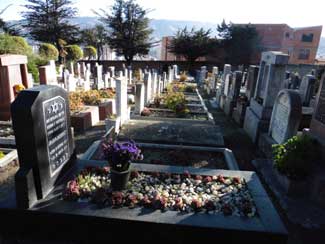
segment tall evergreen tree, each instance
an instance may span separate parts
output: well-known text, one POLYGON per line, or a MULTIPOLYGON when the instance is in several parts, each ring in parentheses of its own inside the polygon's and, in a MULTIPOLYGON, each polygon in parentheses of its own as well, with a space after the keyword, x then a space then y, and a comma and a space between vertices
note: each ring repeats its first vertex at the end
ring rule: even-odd
POLYGON ((217 47, 218 43, 216 39, 210 37, 211 30, 205 30, 202 28, 196 31, 193 27, 190 31, 186 27, 178 31, 168 47, 171 52, 177 55, 183 56, 189 63, 189 70, 192 65, 199 57, 203 57, 212 54, 217 47))
POLYGON ((28 29, 30 34, 33 39, 41 42, 50 43, 54 44, 60 51, 60 45, 59 40, 61 39, 66 41, 69 43, 73 43, 77 42, 78 38, 78 27, 74 25, 69 22, 76 14, 76 8, 72 8, 72 2, 69 0, 27 0, 28 4, 24 5, 27 10, 22 13, 23 17, 25 18, 26 22, 23 26, 28 29))
POLYGON ((244 64, 249 65, 251 59, 256 53, 260 51, 260 39, 255 27, 249 25, 236 25, 231 23, 227 24, 224 20, 217 28, 219 37, 221 38, 221 44, 226 53, 225 62, 229 63, 238 64, 244 64))
POLYGON ((100 24, 95 25, 95 27, 91 28, 82 29, 80 37, 80 42, 88 46, 92 46, 96 47, 98 60, 100 59, 103 53, 103 47, 108 41, 108 35, 106 30, 104 26, 100 24))
POLYGON ((144 9, 133 0, 116 0, 109 13, 101 8, 101 13, 97 13, 100 17, 101 22, 107 26, 109 30, 108 42, 111 48, 112 48, 116 51, 118 55, 123 56, 128 64, 130 65, 136 55, 144 56, 148 54, 151 47, 155 44, 150 37, 153 31, 153 30, 149 28, 149 18, 147 17, 148 11, 144 9))

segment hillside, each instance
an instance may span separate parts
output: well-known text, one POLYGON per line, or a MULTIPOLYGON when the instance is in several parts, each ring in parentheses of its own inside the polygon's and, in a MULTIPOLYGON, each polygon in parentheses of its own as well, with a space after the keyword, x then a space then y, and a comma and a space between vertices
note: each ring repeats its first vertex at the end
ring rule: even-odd
MULTIPOLYGON (((177 30, 185 27, 186 25, 189 29, 193 27, 197 28, 211 29, 212 35, 216 35, 217 23, 209 23, 193 21, 165 20, 167 19, 152 19, 150 23, 150 27, 154 30, 153 37, 156 40, 160 40, 164 36, 170 36, 176 34, 177 30)), ((72 23, 78 25, 82 28, 92 27, 97 24, 100 23, 97 17, 77 17, 72 20, 72 23)), ((318 51, 317 56, 321 56, 325 57, 325 37, 321 37, 318 51)), ((18 23, 15 21, 11 23, 18 23)))

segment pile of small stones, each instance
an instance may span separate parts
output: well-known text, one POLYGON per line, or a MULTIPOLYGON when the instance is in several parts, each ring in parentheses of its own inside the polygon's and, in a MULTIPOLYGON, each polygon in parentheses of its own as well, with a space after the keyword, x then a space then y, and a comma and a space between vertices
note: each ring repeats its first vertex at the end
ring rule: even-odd
POLYGON ((127 206, 131 208, 139 206, 150 208, 165 210, 173 210, 185 212, 193 212, 206 211, 210 213, 222 213, 225 215, 230 215, 252 217, 256 216, 256 208, 245 181, 237 177, 211 176, 192 175, 187 172, 180 174, 157 173, 159 172, 148 173, 133 171, 126 190, 119 192, 115 192, 110 189, 110 179, 109 174, 102 173, 98 174, 93 171, 89 171, 89 173, 79 176, 74 180, 69 182, 65 191, 64 196, 65 200, 84 201, 89 201, 103 206, 120 207, 127 206))
POLYGON ((6 137, 13 136, 14 134, 13 129, 9 126, 1 126, 0 129, 0 137, 6 137))

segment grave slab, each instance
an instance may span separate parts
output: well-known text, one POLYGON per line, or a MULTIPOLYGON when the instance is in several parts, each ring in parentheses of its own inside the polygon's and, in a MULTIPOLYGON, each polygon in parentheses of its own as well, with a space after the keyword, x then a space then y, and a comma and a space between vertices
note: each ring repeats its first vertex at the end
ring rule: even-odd
POLYGON ((173 144, 196 145, 220 147, 224 147, 224 140, 219 126, 208 124, 207 121, 200 122, 200 121, 183 120, 179 119, 179 120, 172 119, 170 120, 130 120, 122 129, 119 135, 119 140, 130 138, 138 142, 149 142, 173 144))

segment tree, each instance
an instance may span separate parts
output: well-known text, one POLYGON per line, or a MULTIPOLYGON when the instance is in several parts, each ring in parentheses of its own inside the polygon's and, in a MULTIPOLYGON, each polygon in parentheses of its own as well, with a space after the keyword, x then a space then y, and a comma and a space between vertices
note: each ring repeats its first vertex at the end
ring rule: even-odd
POLYGON ((83 52, 81 48, 77 45, 70 45, 66 46, 66 48, 67 53, 66 57, 68 61, 76 61, 82 58, 83 56, 83 52))
POLYGON ((32 54, 32 50, 31 46, 29 46, 26 40, 22 37, 16 36, 12 36, 8 34, 0 34, 0 54, 17 54, 29 56, 32 54))
POLYGON ((124 57, 128 65, 132 63, 134 56, 138 55, 142 56, 148 54, 151 47, 156 44, 150 37, 153 31, 153 30, 149 28, 149 19, 146 17, 149 10, 144 10, 140 5, 136 4, 134 0, 116 0, 109 13, 101 8, 101 14, 96 13, 100 16, 101 22, 107 26, 109 30, 108 42, 111 48, 115 50, 117 54, 124 57))
MULTIPOLYGON (((29 30, 31 37, 35 40, 42 42, 54 44, 59 51, 61 47, 59 41, 61 38, 69 43, 76 43, 78 34, 78 27, 70 23, 69 24, 69 20, 76 15, 76 9, 70 6, 73 3, 69 0, 27 0, 29 4, 24 5, 24 7, 29 10, 22 13, 23 17, 26 19, 26 23, 23 26, 29 30)), ((61 57, 59 61, 61 62, 61 57)))
POLYGON ((89 46, 91 45, 87 46, 83 49, 83 53, 85 58, 88 58, 89 61, 91 58, 95 58, 97 54, 97 51, 95 47, 93 46, 89 46))
POLYGON ((178 31, 168 47, 169 50, 174 54, 183 56, 189 63, 190 68, 193 63, 200 57, 203 57, 207 55, 212 53, 218 44, 216 39, 210 37, 211 30, 205 30, 202 28, 196 31, 193 27, 189 32, 186 26, 185 28, 178 31))
POLYGON ((81 33, 80 42, 88 46, 92 46, 96 48, 98 53, 98 60, 99 60, 103 53, 103 47, 108 41, 108 36, 107 31, 106 31, 104 26, 99 24, 92 28, 87 28, 82 30, 81 33))
POLYGON ((251 26, 250 24, 246 25, 235 25, 231 23, 227 24, 223 21, 217 28, 219 37, 221 37, 221 44, 225 51, 226 55, 225 62, 229 63, 240 64, 244 64, 249 65, 251 59, 256 53, 260 51, 260 39, 257 32, 255 27, 251 26))
POLYGON ((59 52, 55 46, 51 44, 47 43, 42 43, 39 48, 39 55, 43 58, 47 60, 57 60, 58 56, 59 56, 59 52))

